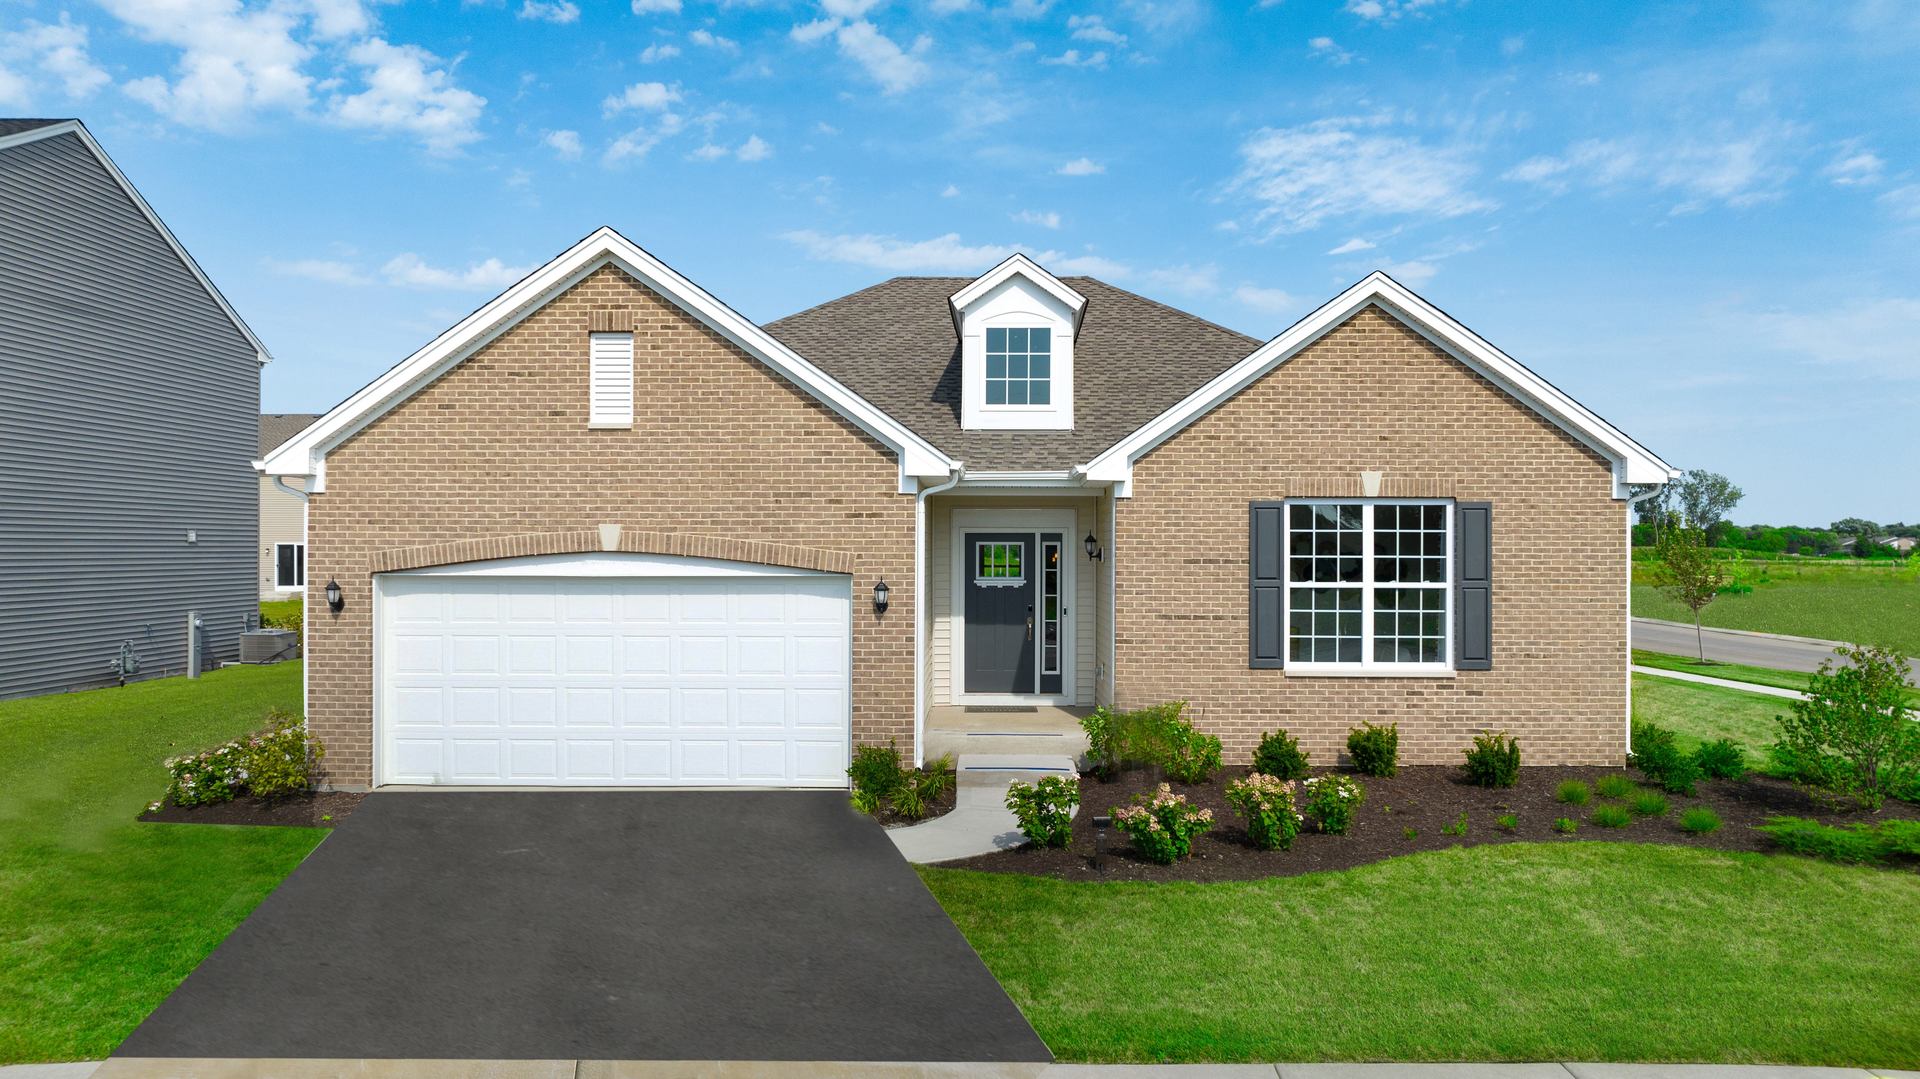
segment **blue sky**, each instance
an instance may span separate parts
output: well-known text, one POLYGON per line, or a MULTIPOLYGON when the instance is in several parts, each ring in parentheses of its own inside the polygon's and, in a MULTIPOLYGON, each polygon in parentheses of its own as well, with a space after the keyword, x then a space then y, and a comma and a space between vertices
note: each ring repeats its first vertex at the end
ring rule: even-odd
POLYGON ((1390 272, 1677 464, 1726 472, 1747 490, 1739 521, 1920 520, 1915 458, 1920 367, 1920 3, 1545 4, 1447 0, 1301 0, 1213 6, 1184 0, 929 0, 925 3, 518 0, 389 4, 347 0, 0 0, 0 115, 81 115, 277 355, 262 384, 268 411, 325 409, 516 278, 600 224, 613 225, 753 318, 769 320, 897 273, 976 273, 1018 248, 1062 273, 1090 273, 1264 338, 1376 267, 1390 272))

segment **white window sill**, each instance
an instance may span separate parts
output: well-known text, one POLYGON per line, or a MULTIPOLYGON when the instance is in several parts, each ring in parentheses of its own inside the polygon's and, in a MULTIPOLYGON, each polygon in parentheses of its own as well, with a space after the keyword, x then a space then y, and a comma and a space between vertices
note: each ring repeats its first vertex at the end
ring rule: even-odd
POLYGON ((589 421, 588 430, 631 430, 634 424, 630 421, 589 421))
POLYGON ((1281 668, 1285 677, 1329 678, 1402 678, 1453 679, 1456 673, 1451 667, 1424 665, 1394 665, 1384 664, 1372 666, 1353 664, 1322 664, 1288 663, 1281 668))

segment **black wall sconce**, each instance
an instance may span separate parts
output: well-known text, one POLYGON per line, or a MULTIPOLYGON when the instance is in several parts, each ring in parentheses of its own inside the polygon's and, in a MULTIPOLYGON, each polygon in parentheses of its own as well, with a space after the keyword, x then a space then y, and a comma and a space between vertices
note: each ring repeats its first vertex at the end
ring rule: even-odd
POLYGON ((336 581, 330 579, 325 588, 325 594, 327 605, 332 612, 337 613, 343 609, 344 599, 341 588, 336 581))
POLYGON ((1088 559, 1096 562, 1103 560, 1104 553, 1091 530, 1084 540, 1083 546, 1088 559))
POLYGON ((890 590, 883 578, 876 582, 873 591, 873 605, 876 613, 885 613, 889 606, 890 590))

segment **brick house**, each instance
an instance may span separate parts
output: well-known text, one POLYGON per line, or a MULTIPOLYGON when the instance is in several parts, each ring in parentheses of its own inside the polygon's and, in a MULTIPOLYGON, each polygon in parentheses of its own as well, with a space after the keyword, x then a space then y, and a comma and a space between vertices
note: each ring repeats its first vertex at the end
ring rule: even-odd
POLYGON ((1619 764, 1627 748, 1627 499, 1674 474, 1659 458, 1385 274, 1372 274, 1265 343, 1089 278, 1058 278, 1018 255, 978 278, 898 278, 759 327, 615 232, 602 228, 431 342, 266 457, 264 474, 303 481, 307 495, 307 709, 334 783, 841 786, 852 745, 891 739, 920 758, 993 716, 1030 735, 1094 706, 1186 699, 1197 722, 1242 758, 1263 730, 1285 726, 1321 760, 1335 760, 1359 720, 1398 721, 1405 761, 1449 763, 1479 730, 1512 731, 1533 763, 1619 764))

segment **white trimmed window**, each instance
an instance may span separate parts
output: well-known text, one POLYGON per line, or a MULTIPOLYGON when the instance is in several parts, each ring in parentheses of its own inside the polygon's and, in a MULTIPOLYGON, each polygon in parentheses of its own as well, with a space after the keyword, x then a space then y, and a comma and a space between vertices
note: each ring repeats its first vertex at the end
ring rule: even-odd
POLYGON ((1450 505, 1440 501, 1306 500, 1287 503, 1286 669, 1306 673, 1321 669, 1343 672, 1449 670, 1452 539, 1450 505))
POLYGON ((634 413, 633 336, 632 332, 595 332, 590 334, 590 427, 624 428, 632 426, 634 413))
POLYGON ((1021 328, 996 328, 986 329, 985 405, 991 407, 1052 406, 1052 354, 1051 329, 1043 327, 1021 328))
POLYGON ((297 590, 305 587, 306 580, 304 543, 277 543, 274 550, 275 580, 275 590, 297 590))

